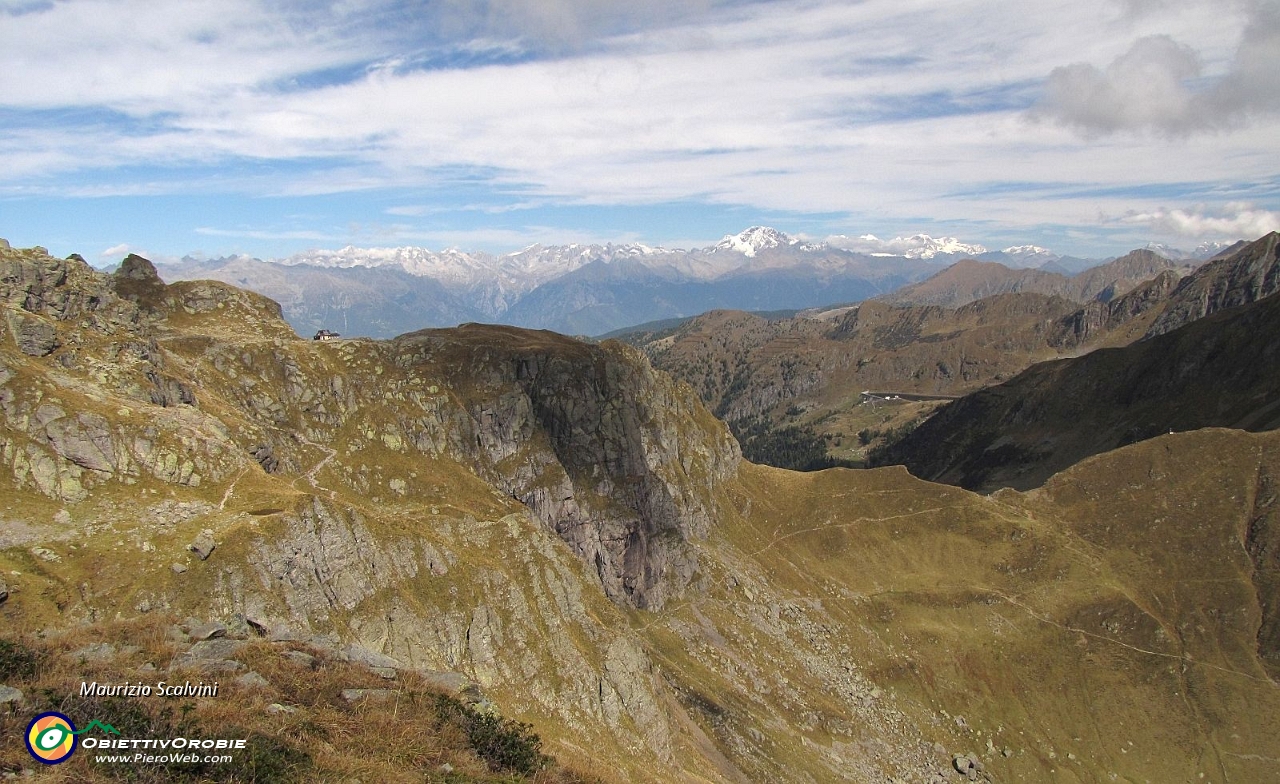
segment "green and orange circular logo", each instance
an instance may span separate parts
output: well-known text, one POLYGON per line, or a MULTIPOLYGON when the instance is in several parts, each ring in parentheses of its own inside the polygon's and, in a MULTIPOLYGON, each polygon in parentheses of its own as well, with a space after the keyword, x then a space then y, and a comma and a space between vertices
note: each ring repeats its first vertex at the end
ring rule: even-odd
POLYGON ((46 712, 36 716, 28 726, 26 736, 27 749, 36 760, 49 765, 58 764, 70 758, 77 745, 76 729, 69 717, 57 712, 46 712))

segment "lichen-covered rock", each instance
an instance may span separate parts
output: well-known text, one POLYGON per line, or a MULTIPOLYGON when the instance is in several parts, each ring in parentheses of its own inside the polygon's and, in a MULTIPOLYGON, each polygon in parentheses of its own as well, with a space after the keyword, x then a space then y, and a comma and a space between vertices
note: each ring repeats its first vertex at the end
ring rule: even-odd
POLYGON ((371 534, 362 515, 354 510, 333 507, 318 498, 311 498, 284 519, 286 528, 282 535, 258 541, 250 560, 263 587, 280 593, 294 620, 300 623, 326 620, 334 610, 350 610, 374 593, 389 579, 411 579, 417 574, 423 562, 413 542, 378 542, 371 534))
POLYGON ((44 357, 57 348, 59 344, 56 328, 53 323, 34 315, 11 311, 8 318, 9 330, 18 349, 24 354, 35 357, 44 357))
POLYGON ((204 529, 200 533, 191 543, 187 548, 195 553, 201 560, 207 560, 216 547, 216 543, 213 538, 213 533, 211 529, 204 529))

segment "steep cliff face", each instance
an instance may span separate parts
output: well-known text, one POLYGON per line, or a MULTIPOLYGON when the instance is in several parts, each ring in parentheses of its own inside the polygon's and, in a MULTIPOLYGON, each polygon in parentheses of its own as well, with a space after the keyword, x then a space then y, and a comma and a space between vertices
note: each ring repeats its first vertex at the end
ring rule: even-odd
POLYGON ((1088 345, 1093 348, 1108 346, 1127 345, 1142 336, 1167 302, 1180 280, 1179 273, 1174 270, 1166 270, 1136 286, 1121 296, 1106 301, 1098 299, 1086 303, 1080 310, 1059 320, 1049 340, 1050 344, 1063 349, 1088 345))
POLYGON ((1280 260, 1277 256, 1277 248, 1280 243, 1280 233, 1273 232, 1229 255, 1211 262, 1183 280, 1171 295, 1169 302, 1149 329, 1146 336, 1151 337, 1169 332, 1181 326, 1219 311, 1257 301, 1280 291, 1280 260))
MULTIPOLYGON (((144 258, 130 257, 114 276, 102 276, 80 262, 10 254, 3 278, 14 344, 25 353, 41 357, 60 347, 56 362, 73 375, 93 376, 77 348, 88 339, 71 325, 86 312, 97 341, 112 340, 118 358, 127 351, 135 367, 114 391, 181 411, 177 420, 163 413, 140 433, 87 410, 70 417, 64 408, 14 390, 0 400, 7 416, 34 444, 9 445, 7 461, 51 497, 78 502, 96 482, 146 469, 186 482, 224 478, 258 445, 271 445, 273 459, 297 469, 303 444, 338 445, 362 412, 379 405, 397 421, 373 436, 381 448, 407 457, 448 454, 528 506, 596 572, 610 598, 633 607, 656 608, 686 587, 697 568, 689 541, 707 536, 715 487, 734 473, 740 453, 725 427, 708 416, 688 389, 654 373, 638 353, 617 344, 597 348, 558 336, 474 325, 459 330, 418 333, 387 344, 364 341, 337 348, 287 340, 278 306, 263 298, 213 282, 183 282, 167 288, 144 258), (175 336, 204 314, 214 314, 253 336, 271 337, 239 346, 175 336), (154 446, 164 431, 198 419, 208 432, 184 445, 182 460, 154 446), (230 406, 230 420, 198 415, 198 387, 208 391, 211 411, 230 406), (455 382, 456 386, 428 385, 429 378, 455 382)), ((367 491, 369 480, 355 473, 345 480, 352 489, 367 491)), ((355 436, 362 449, 370 433, 355 436)))
POLYGON ((625 609, 657 609, 690 589, 724 483, 735 476, 740 452, 726 428, 703 409, 689 389, 652 370, 637 352, 619 345, 591 346, 554 335, 477 326, 411 335, 394 342, 297 340, 273 302, 219 283, 189 280, 165 287, 145 259, 131 258, 112 276, 40 252, 2 249, 0 287, 0 447, 6 496, 21 502, 0 512, 2 547, 37 548, 2 562, 23 574, 24 601, 6 604, 41 616, 64 580, 80 595, 67 614, 85 620, 122 612, 165 612, 250 620, 254 628, 337 646, 353 643, 406 667, 473 680, 509 711, 542 723, 550 737, 573 737, 620 760, 647 758, 666 770, 711 773, 718 763, 674 760, 681 741, 653 664, 627 627, 625 609))
MULTIPOLYGON (((726 427, 709 416, 688 388, 654 372, 639 353, 617 342, 595 347, 550 333, 532 333, 510 328, 469 325, 456 330, 424 332, 396 339, 397 350, 433 355, 461 385, 470 385, 468 420, 455 423, 480 454, 482 476, 528 506, 595 571, 610 598, 643 609, 658 609, 691 580, 698 564, 687 542, 706 537, 713 516, 715 489, 734 474, 741 454, 726 427)), ((469 451, 456 444, 459 458, 469 451)))

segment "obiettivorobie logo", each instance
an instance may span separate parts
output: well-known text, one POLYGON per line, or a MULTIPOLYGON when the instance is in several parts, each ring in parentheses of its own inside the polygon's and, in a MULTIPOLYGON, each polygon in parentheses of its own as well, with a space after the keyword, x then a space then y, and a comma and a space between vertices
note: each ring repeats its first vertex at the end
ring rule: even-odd
POLYGON ((155 750, 183 750, 193 752, 200 750, 244 750, 247 746, 247 739, 172 738, 168 739, 123 739, 120 732, 110 724, 96 720, 90 721, 83 729, 77 730, 70 718, 59 712, 46 712, 36 716, 28 726, 25 738, 27 749, 33 758, 47 765, 59 764, 70 758, 78 746, 88 749, 135 751, 133 755, 115 755, 95 757, 98 762, 112 762, 157 764, 190 762, 226 764, 233 760, 231 755, 203 756, 196 754, 153 754, 155 750), (104 734, 118 738, 85 738, 81 744, 79 737, 96 728, 104 734))
POLYGON ((119 731, 109 724, 93 720, 83 729, 77 730, 70 718, 58 712, 46 712, 35 716, 28 727, 26 737, 27 748, 32 757, 47 765, 59 764, 70 758, 77 746, 78 737, 96 728, 109 735, 120 735, 119 731))
POLYGON ((61 763, 70 757, 76 748, 78 736, 97 728, 108 734, 121 734, 112 726, 96 720, 91 721, 84 729, 78 731, 69 717, 57 712, 46 712, 35 716, 27 728, 26 741, 27 749, 36 760, 49 765, 61 763))

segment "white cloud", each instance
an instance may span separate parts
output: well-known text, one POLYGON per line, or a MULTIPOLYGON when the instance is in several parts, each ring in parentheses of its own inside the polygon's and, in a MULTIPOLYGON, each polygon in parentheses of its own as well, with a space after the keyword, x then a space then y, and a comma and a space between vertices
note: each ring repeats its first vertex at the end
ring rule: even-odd
MULTIPOLYGON (((737 5, 667 0, 491 0, 429 4, 358 2, 296 5, 242 0, 67 0, 21 16, 0 16, 0 106, 13 121, 0 131, 0 186, 5 192, 138 193, 219 189, 256 195, 307 195, 387 189, 448 191, 459 169, 492 191, 440 199, 444 211, 412 204, 382 208, 385 214, 439 224, 452 211, 499 211, 531 204, 648 204, 673 201, 710 202, 774 210, 847 214, 907 233, 928 229, 919 218, 945 222, 985 220, 1010 228, 1044 223, 1097 225, 1099 215, 1154 210, 1171 203, 1123 193, 1126 186, 1280 179, 1280 138, 1269 75, 1280 72, 1273 7, 1137 0, 1047 0, 1032 7, 1012 0, 960 0, 945 5, 918 0, 793 0, 737 5), (1050 73, 1041 114, 1058 122, 1026 123, 1025 111, 1050 73), (1219 134, 1189 134, 1219 116, 1219 134), (1114 133, 1136 127, 1158 134, 1114 133), (983 186, 1025 184, 1025 190, 983 186)), ((252 226, 245 238, 319 241, 335 232, 324 226, 284 231, 252 226)))
POLYGON ((98 262, 95 266, 101 268, 110 267, 118 263, 130 254, 134 254, 147 259, 157 264, 175 263, 181 260, 176 256, 151 252, 144 248, 140 248, 127 243, 122 243, 105 249, 98 254, 98 262))
POLYGON ((1274 88, 1275 73, 1280 72, 1280 3, 1260 2, 1252 5, 1234 57, 1224 72, 1207 75, 1200 54, 1192 47, 1165 34, 1138 38, 1127 52, 1115 58, 1104 70, 1082 61, 1053 69, 1048 78, 1043 97, 1031 116, 1045 118, 1070 126, 1090 136, 1126 131, 1147 131, 1176 136, 1235 127, 1260 115, 1280 112, 1280 94, 1274 88))
POLYGON ((1141 212, 1130 212, 1116 219, 1119 223, 1146 227, 1162 234, 1191 239, 1208 238, 1255 238, 1280 229, 1280 212, 1262 209, 1250 204, 1229 203, 1217 207, 1198 205, 1189 209, 1159 209, 1141 212))

